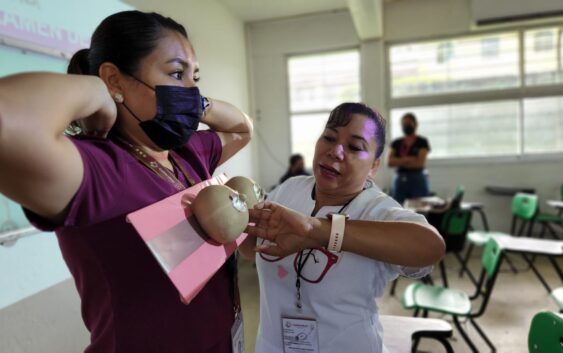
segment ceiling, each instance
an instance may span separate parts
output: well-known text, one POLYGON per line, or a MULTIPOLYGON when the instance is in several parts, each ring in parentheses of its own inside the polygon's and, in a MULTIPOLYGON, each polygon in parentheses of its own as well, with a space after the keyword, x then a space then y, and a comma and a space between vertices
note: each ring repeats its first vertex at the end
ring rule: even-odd
POLYGON ((226 7, 237 17, 246 22, 252 22, 287 17, 310 14, 315 13, 334 10, 347 9, 347 0, 216 0, 226 7))

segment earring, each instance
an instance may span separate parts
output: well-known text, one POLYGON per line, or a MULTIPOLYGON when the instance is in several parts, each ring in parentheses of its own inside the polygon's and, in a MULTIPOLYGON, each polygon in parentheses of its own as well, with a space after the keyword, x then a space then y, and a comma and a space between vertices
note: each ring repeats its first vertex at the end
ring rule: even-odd
POLYGON ((120 93, 114 93, 114 101, 118 103, 122 103, 124 102, 124 98, 122 94, 120 93))

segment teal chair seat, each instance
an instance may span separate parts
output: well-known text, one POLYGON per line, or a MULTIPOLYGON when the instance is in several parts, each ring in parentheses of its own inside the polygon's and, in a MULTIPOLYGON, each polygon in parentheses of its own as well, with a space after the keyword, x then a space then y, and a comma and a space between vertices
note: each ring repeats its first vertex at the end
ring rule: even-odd
POLYGON ((402 298, 402 304, 404 308, 411 309, 419 308, 435 312, 439 312, 452 315, 463 316, 468 316, 471 312, 471 302, 468 295, 464 292, 459 290, 433 286, 420 283, 411 283, 406 289, 402 298))
POLYGON ((478 353, 480 352, 466 332, 459 320, 460 317, 467 318, 492 351, 495 352, 496 348, 477 323, 475 319, 484 314, 492 292, 499 270, 503 258, 502 253, 502 249, 498 243, 496 236, 492 236, 484 246, 481 262, 482 268, 478 283, 476 284, 475 293, 471 296, 460 290, 428 285, 420 283, 413 283, 407 287, 401 298, 401 304, 406 309, 414 309, 414 316, 418 315, 420 310, 425 318, 429 312, 436 312, 451 315, 455 325, 473 353, 478 353), (480 306, 476 310, 472 310, 472 302, 478 298, 482 298, 480 306))
POLYGON ((540 312, 533 317, 530 328, 528 338, 528 349, 529 353, 563 353, 563 317, 555 313, 546 311, 547 312, 540 312))

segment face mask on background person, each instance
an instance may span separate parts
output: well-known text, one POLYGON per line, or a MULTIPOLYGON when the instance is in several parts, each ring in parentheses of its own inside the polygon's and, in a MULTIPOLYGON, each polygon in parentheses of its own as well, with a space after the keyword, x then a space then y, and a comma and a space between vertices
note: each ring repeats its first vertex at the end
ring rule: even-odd
POLYGON ((415 130, 414 126, 410 125, 403 125, 402 128, 404 134, 406 135, 410 135, 414 134, 415 130))

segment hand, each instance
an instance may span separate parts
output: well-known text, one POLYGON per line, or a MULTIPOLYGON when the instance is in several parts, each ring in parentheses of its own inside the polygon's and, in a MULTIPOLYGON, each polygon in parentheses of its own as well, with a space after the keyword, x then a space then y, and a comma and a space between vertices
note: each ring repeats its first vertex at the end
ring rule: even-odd
POLYGON ((85 135, 89 136, 105 138, 115 123, 117 115, 117 109, 116 104, 111 97, 105 84, 100 80, 101 84, 96 86, 94 90, 95 99, 99 102, 99 108, 91 115, 76 121, 77 124, 81 129, 85 135))
POLYGON ((310 235, 315 223, 319 221, 312 217, 309 217, 283 206, 273 202, 263 202, 256 205, 253 209, 249 210, 251 224, 247 227, 246 231, 249 235, 258 237, 269 240, 272 244, 257 247, 255 250, 269 255, 283 257, 304 249, 322 247, 310 235))

